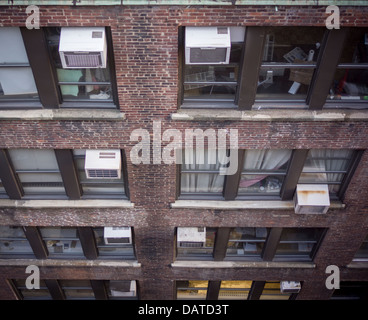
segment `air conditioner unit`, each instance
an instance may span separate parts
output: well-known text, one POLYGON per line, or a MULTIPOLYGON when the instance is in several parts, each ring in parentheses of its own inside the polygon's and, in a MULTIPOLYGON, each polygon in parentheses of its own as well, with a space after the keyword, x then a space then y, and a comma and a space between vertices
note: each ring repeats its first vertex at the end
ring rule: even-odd
POLYGON ((280 286, 280 291, 283 293, 299 293, 301 289, 301 283, 298 281, 281 281, 280 286))
POLYGON ((109 287, 111 296, 116 297, 132 297, 136 296, 136 281, 132 280, 132 281, 127 280, 119 281, 110 280, 109 287))
POLYGON ((85 171, 87 179, 121 179, 121 155, 120 150, 86 150, 85 161, 85 171))
POLYGON ((185 27, 185 63, 190 65, 194 64, 229 64, 231 44, 230 31, 230 27, 185 27))
POLYGON ((177 231, 177 240, 179 247, 193 248, 198 247, 203 247, 205 246, 206 238, 206 228, 204 227, 179 227, 177 231))
POLYGON ((92 68, 106 68, 107 52, 107 47, 106 36, 104 27, 62 27, 60 35, 59 52, 60 57, 63 68, 69 69, 92 68))
POLYGON ((106 245, 115 245, 128 244, 132 244, 132 234, 131 227, 104 227, 104 241, 106 245))
POLYGON ((296 190, 294 198, 294 207, 295 213, 302 214, 324 214, 328 211, 330 204, 328 184, 298 184, 296 190))

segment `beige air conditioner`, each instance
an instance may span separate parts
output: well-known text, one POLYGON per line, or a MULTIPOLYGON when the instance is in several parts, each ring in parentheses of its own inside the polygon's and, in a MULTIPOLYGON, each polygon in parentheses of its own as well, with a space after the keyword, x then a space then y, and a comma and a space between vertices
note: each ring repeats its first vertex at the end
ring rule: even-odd
POLYGON ((185 64, 229 64, 231 44, 230 31, 230 27, 185 27, 185 64))
POLYGON ((194 248, 198 248, 203 247, 205 246, 206 238, 206 228, 204 227, 178 227, 177 232, 177 239, 178 245, 179 247, 194 248))
POLYGON ((132 234, 131 227, 104 227, 104 241, 106 245, 115 245, 128 244, 132 244, 132 234))
POLYGON ((121 155, 120 150, 86 150, 85 161, 85 171, 87 179, 121 179, 121 155))
POLYGON ((324 214, 328 211, 330 204, 328 185, 326 184, 298 184, 296 190, 294 198, 294 207, 295 213, 302 214, 324 214))
POLYGON ((97 68, 106 68, 107 52, 107 47, 105 29, 104 27, 62 27, 60 35, 59 53, 63 69, 97 68))

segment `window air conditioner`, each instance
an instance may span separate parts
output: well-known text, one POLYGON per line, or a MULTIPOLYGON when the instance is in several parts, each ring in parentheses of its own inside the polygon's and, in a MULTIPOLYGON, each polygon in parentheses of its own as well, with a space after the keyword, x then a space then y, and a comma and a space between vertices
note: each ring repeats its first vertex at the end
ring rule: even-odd
POLYGON ((194 227, 179 227, 177 231, 177 240, 179 247, 193 248, 198 247, 203 247, 205 246, 206 238, 206 228, 204 227, 198 227, 200 228, 194 227))
POLYGON ((185 64, 229 64, 231 43, 230 32, 230 27, 185 27, 185 64))
POLYGON ((298 184, 296 190, 294 198, 294 207, 295 213, 302 214, 323 214, 327 212, 330 205, 329 192, 327 184, 298 184))
POLYGON ((62 27, 60 35, 59 52, 63 68, 69 69, 90 68, 106 68, 107 52, 107 47, 105 29, 104 27, 62 27))
POLYGON ((111 295, 111 296, 116 297, 132 297, 136 296, 136 281, 132 280, 132 281, 127 280, 119 281, 110 280, 109 287, 111 295))
POLYGON ((280 286, 280 291, 283 293, 299 293, 301 289, 301 283, 298 281, 281 281, 280 286))
POLYGON ((115 245, 128 244, 132 244, 132 236, 131 227, 104 227, 104 241, 106 245, 115 245))
POLYGON ((86 150, 85 161, 85 171, 87 179, 121 179, 121 155, 120 150, 86 150))

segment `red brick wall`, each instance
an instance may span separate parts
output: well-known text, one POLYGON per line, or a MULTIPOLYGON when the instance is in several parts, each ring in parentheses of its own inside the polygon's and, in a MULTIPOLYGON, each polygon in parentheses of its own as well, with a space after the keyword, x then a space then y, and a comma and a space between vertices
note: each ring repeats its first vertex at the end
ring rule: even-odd
MULTIPOLYGON (((0 225, 74 226, 132 225, 135 229, 137 256, 142 268, 121 271, 113 268, 42 268, 41 276, 52 278, 140 279, 141 297, 147 299, 169 299, 173 297, 173 279, 242 280, 302 280, 306 283, 300 298, 328 298, 330 293, 323 290, 324 271, 327 264, 336 264, 344 268, 343 275, 348 280, 361 279, 368 280, 368 271, 356 271, 343 267, 350 262, 368 231, 367 207, 368 191, 368 153, 365 153, 345 196, 346 210, 332 210, 324 216, 296 215, 289 211, 269 210, 208 210, 170 209, 170 203, 175 201, 176 183, 176 165, 133 165, 129 158, 129 151, 136 143, 130 141, 130 133, 137 128, 144 128, 152 132, 152 120, 162 120, 162 131, 171 128, 179 129, 183 133, 186 128, 239 129, 239 148, 343 148, 366 149, 368 145, 368 134, 367 123, 358 121, 334 122, 252 122, 246 121, 190 122, 172 121, 169 116, 177 110, 178 66, 178 27, 189 25, 221 25, 242 26, 253 25, 324 26, 326 16, 324 7, 278 7, 278 12, 272 7, 251 6, 207 7, 198 6, 182 7, 178 6, 130 7, 51 7, 41 6, 40 10, 41 26, 110 26, 112 33, 120 108, 126 115, 125 121, 0 121, 0 148, 120 148, 126 150, 128 178, 131 200, 136 206, 132 209, 108 209, 104 208, 82 209, 28 209, 0 208, 0 225), (329 230, 316 258, 317 267, 313 269, 207 269, 196 271, 192 269, 177 269, 170 267, 174 250, 174 227, 179 226, 195 226, 199 225, 219 227, 251 226, 268 227, 327 227, 329 230)), ((368 26, 368 7, 340 8, 342 26, 368 26)), ((25 7, 0 7, 0 26, 24 26, 26 17, 25 7)), ((22 268, 0 268, 0 279, 25 276, 22 268)), ((11 298, 9 290, 0 285, 0 297, 11 298)))

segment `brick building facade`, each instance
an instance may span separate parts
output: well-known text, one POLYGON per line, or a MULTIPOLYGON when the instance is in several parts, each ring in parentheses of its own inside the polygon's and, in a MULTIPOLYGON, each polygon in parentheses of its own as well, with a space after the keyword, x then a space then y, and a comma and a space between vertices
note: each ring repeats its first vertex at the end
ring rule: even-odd
MULTIPOLYGON (((0 100, 0 117, 1 179, 4 190, 0 203, 0 224, 3 228, 20 227, 36 256, 2 256, 0 263, 0 299, 33 298, 19 283, 29 275, 24 272, 28 265, 40 266, 40 280, 46 280, 46 297, 67 298, 67 280, 88 280, 95 297, 109 298, 108 283, 136 280, 136 297, 140 299, 175 299, 188 292, 188 288, 203 287, 210 299, 221 297, 221 283, 252 282, 245 290, 249 298, 264 297, 268 282, 301 281, 301 291, 292 298, 301 299, 329 299, 337 295, 338 291, 326 289, 326 266, 335 265, 340 268, 341 291, 352 284, 367 294, 368 175, 367 102, 348 100, 325 103, 333 77, 325 74, 325 66, 331 60, 333 71, 352 34, 363 31, 368 35, 368 6, 340 6, 341 30, 327 30, 325 24, 327 15, 323 6, 190 6, 186 5, 40 6, 40 30, 25 30, 26 6, 17 6, 15 1, 13 6, 0 6, 0 27, 20 28, 39 96, 34 100, 0 100), (292 194, 287 195, 285 182, 282 194, 269 198, 247 195, 225 200, 223 195, 197 197, 183 192, 184 168, 174 164, 153 164, 154 123, 161 125, 161 133, 169 129, 177 129, 184 135, 186 129, 238 130, 238 145, 240 150, 290 150, 286 177, 292 194), (208 26, 245 27, 245 39, 241 47, 238 87, 233 107, 224 108, 219 101, 209 102, 202 108, 195 105, 183 83, 184 53, 182 36, 186 27, 201 27, 208 26), (265 52, 262 42, 269 29, 283 27, 296 33, 299 27, 314 28, 323 35, 320 51, 308 97, 302 101, 257 100, 256 86, 262 60, 256 52, 265 52), (52 31, 60 27, 106 27, 110 78, 102 84, 111 88, 111 100, 93 104, 67 98, 64 90, 69 84, 58 83, 51 56, 52 31), (310 150, 351 150, 336 193, 326 214, 295 214, 293 206, 293 195, 298 178, 290 171, 294 170, 301 172, 310 150), (92 192, 90 197, 76 171, 79 155, 72 150, 121 149, 124 183, 124 197, 114 197, 107 192, 101 197, 92 192), (17 168, 17 152, 54 150, 66 193, 62 195, 36 193, 23 180, 24 168, 17 168), (108 226, 132 227, 134 258, 123 259, 97 257, 96 250, 85 247, 97 239, 94 230, 108 226), (176 238, 179 227, 205 227, 216 235, 214 251, 204 257, 184 253, 179 257, 176 238), (260 256, 247 259, 245 250, 237 259, 229 258, 228 242, 236 228, 267 231, 266 243, 260 256), (297 233, 317 229, 322 231, 313 239, 316 243, 308 258, 275 259, 285 229, 297 233), (83 254, 78 259, 63 255, 53 258, 43 230, 56 227, 72 228, 83 245, 83 254), (135 129, 146 129, 150 135, 150 164, 133 164, 129 153, 139 143, 130 136, 135 129), (271 258, 265 258, 266 247, 273 253, 271 258), (357 252, 362 252, 362 257, 357 258, 357 252)), ((362 60, 358 70, 364 72, 367 67, 362 60)))

